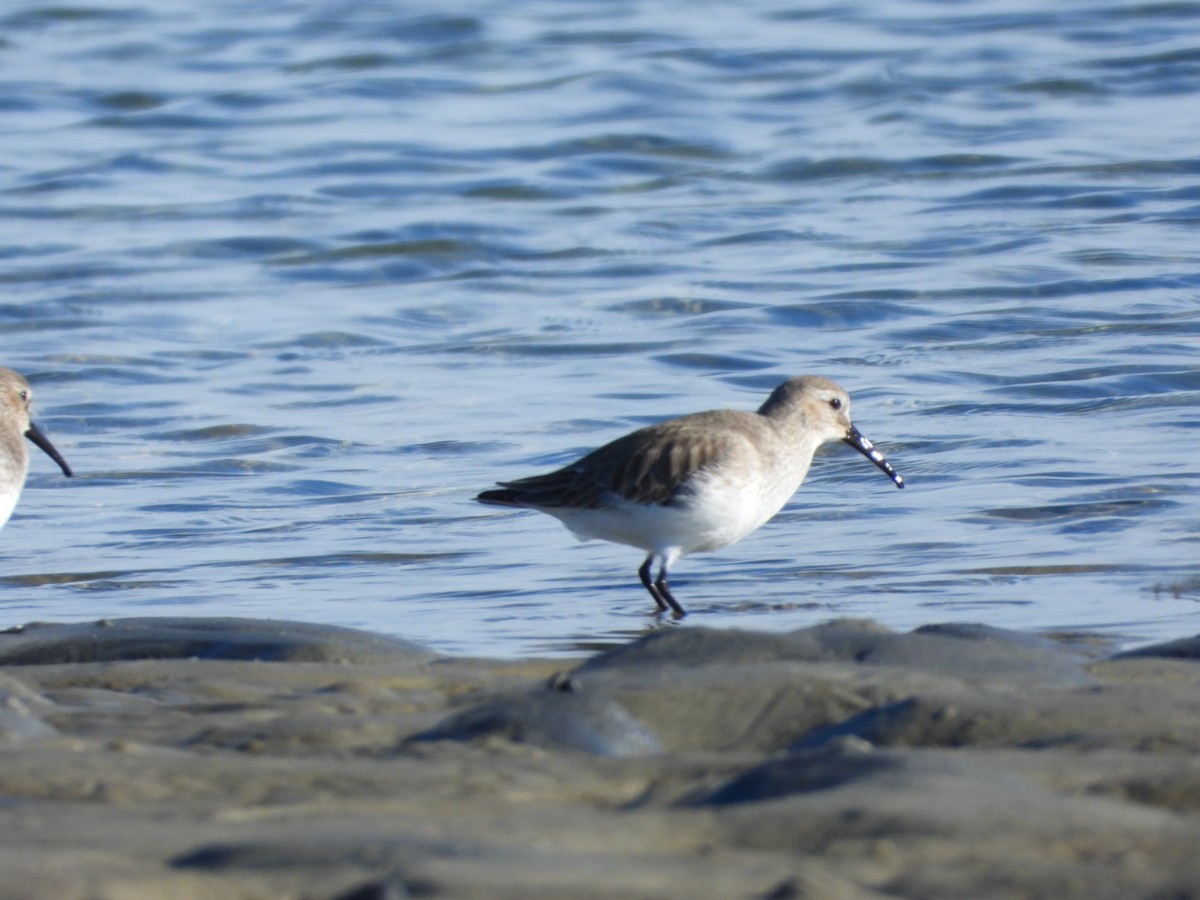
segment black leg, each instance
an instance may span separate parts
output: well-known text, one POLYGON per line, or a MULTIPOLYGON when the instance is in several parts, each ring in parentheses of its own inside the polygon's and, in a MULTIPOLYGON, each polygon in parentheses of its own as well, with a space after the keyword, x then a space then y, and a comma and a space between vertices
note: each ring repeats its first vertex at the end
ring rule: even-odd
POLYGON ((660 568, 657 580, 651 581, 651 568, 654 558, 652 553, 646 559, 638 571, 639 576, 643 584, 654 600, 660 614, 670 609, 676 619, 684 617, 687 613, 673 596, 669 588, 667 580, 667 568, 665 562, 660 568))
MULTIPOLYGON (((650 572, 654 554, 650 554, 646 559, 638 571, 639 576, 643 584, 654 600, 659 612, 667 611, 668 607, 668 603, 663 597, 658 586, 652 581, 650 572)), ((675 606, 673 599, 670 603, 675 606)))
POLYGON ((673 596, 669 589, 667 581, 667 571, 665 563, 660 570, 658 578, 654 585, 657 590, 659 595, 670 607, 673 613, 676 618, 681 618, 685 616, 686 612, 673 596))

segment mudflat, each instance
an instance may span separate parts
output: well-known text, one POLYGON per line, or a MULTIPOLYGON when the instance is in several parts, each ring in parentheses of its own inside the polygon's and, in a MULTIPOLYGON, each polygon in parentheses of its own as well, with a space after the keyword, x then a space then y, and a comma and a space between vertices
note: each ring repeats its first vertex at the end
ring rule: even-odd
POLYGON ((667 626, 627 645, 576 660, 503 661, 442 657, 414 644, 364 632, 289 622, 236 619, 146 618, 62 625, 32 624, 0 636, 0 900, 180 898, 704 898, 1103 898, 1200 897, 1200 638, 1113 655, 1100 642, 1035 637, 978 626, 933 626, 899 634, 865 621, 839 621, 784 634, 667 626))

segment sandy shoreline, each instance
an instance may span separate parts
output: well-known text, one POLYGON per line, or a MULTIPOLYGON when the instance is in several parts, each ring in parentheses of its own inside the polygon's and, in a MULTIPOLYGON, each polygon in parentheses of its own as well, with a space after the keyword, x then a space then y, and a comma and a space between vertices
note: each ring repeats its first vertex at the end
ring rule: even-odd
POLYGON ((133 619, 75 625, 38 625, 0 635, 0 868, 0 898, 47 898, 752 897, 761 898, 1200 897, 1200 642, 1180 642, 1109 659, 1096 648, 983 629, 943 627, 899 635, 865 622, 841 622, 781 635, 672 627, 613 651, 575 660, 492 661, 441 657, 413 644, 345 629, 239 619, 133 619))

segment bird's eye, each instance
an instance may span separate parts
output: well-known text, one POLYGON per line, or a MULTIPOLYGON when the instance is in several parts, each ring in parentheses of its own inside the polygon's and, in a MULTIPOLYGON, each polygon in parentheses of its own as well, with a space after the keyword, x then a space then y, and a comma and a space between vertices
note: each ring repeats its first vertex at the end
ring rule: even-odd
POLYGON ((829 404, 833 410, 840 410, 843 404, 841 398, 834 397, 829 400, 829 404))
POLYGON ((29 398, 28 397, 28 391, 23 389, 19 391, 19 396, 22 401, 27 402, 29 398))

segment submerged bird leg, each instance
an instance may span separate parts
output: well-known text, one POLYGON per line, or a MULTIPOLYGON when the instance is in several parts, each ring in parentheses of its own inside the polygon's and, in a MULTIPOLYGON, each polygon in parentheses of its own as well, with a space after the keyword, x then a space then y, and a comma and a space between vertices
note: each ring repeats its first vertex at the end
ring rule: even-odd
POLYGON ((651 582, 651 568, 656 554, 650 553, 638 571, 639 576, 644 586, 654 599, 660 613, 665 612, 669 608, 677 620, 687 614, 672 594, 667 583, 667 572, 669 557, 663 555, 657 579, 651 582))
POLYGON ((654 559, 654 554, 650 554, 646 558, 643 564, 638 571, 641 581, 654 600, 659 612, 663 612, 667 610, 668 606, 656 585, 652 582, 650 572, 652 563, 654 559))
POLYGON ((655 601, 659 613, 666 612, 669 608, 677 619, 686 615, 685 611, 675 599, 670 591, 667 581, 667 566, 665 558, 660 568, 657 580, 651 581, 651 567, 655 558, 655 554, 649 554, 638 572, 642 583, 655 601))
POLYGON ((667 565, 665 559, 660 569, 658 579, 653 583, 659 595, 671 608, 675 618, 681 618, 685 616, 686 612, 673 596, 668 586, 667 579, 667 565))

